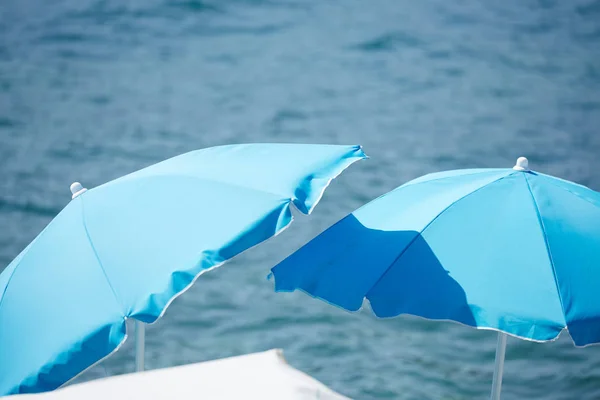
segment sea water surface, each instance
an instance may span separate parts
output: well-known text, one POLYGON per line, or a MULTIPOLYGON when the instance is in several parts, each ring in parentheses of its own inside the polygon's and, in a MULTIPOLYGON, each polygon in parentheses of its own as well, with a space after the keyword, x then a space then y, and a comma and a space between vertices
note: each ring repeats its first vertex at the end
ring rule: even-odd
MULTIPOLYGON (((532 168, 600 189, 600 1, 508 0, 504 1, 388 0, 3 0, 0 4, 0 271, 5 267, 70 200, 69 183, 78 180, 88 188, 185 151, 222 144, 249 142, 285 142, 361 144, 372 158, 354 165, 332 184, 312 216, 299 218, 284 234, 241 255, 232 262, 201 277, 189 291, 175 301, 160 321, 147 328, 147 367, 157 368, 282 347, 289 362, 340 392, 357 399, 483 399, 488 396, 492 374, 496 335, 447 322, 432 322, 412 317, 378 320, 366 310, 352 315, 299 293, 277 295, 265 277, 272 266, 334 222, 366 202, 421 174, 447 169, 474 167, 511 167, 519 155, 529 156, 532 168)), ((503 399, 600 399, 600 347, 574 348, 566 332, 557 342, 540 344, 509 338, 503 399)), ((116 354, 82 375, 79 381, 133 371, 133 339, 116 354)))

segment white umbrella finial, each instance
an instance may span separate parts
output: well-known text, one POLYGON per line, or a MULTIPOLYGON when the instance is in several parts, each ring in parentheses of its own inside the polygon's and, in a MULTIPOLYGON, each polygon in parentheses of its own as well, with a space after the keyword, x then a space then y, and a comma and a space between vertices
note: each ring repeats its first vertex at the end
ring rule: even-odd
POLYGON ((72 199, 74 199, 81 194, 87 190, 87 189, 82 186, 81 183, 77 182, 75 182, 71 184, 70 188, 72 195, 72 199))
POLYGON ((516 164, 513 168, 514 170, 521 171, 529 171, 528 159, 525 157, 519 157, 517 160, 516 164))

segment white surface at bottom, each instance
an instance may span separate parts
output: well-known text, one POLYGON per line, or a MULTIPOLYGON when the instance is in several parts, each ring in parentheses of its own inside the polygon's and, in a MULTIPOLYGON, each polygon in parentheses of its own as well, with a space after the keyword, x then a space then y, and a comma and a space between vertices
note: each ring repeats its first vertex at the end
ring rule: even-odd
POLYGON ((246 355, 187 365, 115 376, 68 386, 51 392, 4 397, 8 399, 23 400, 106 400, 139 399, 147 400, 162 399, 176 400, 203 399, 243 399, 304 400, 312 399, 329 400, 347 400, 348 398, 333 391, 315 379, 287 364, 280 349, 274 349, 268 351, 246 355))

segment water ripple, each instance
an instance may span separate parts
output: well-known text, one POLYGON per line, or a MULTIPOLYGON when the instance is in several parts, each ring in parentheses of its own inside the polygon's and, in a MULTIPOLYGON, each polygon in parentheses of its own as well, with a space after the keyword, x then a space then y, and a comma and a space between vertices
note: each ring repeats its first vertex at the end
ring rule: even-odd
POLYGON ((0 198, 0 214, 6 212, 17 212, 21 213, 30 214, 37 216, 53 217, 57 215, 62 209, 58 207, 53 207, 27 201, 25 202, 18 202, 12 201, 5 199, 0 198))
POLYGON ((167 6, 181 10, 182 12, 203 13, 222 13, 225 11, 219 7, 212 4, 198 0, 190 0, 188 1, 172 1, 167 3, 167 6))
POLYGON ((367 52, 384 52, 396 50, 400 48, 420 48, 425 44, 422 40, 415 36, 404 32, 395 32, 391 33, 387 33, 372 39, 354 45, 353 48, 367 52))

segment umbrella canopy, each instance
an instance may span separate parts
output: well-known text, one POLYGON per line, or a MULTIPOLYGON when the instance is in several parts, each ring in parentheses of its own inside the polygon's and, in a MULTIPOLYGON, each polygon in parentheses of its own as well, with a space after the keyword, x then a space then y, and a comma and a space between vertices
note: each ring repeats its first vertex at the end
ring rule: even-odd
POLYGON ((494 329, 525 339, 540 341, 554 340, 566 327, 578 347, 600 342, 600 299, 597 294, 600 283, 600 193, 580 185, 529 170, 527 159, 521 158, 513 169, 483 169, 461 170, 430 174, 407 183, 369 203, 343 219, 272 269, 278 291, 302 290, 313 296, 351 311, 358 310, 366 297, 377 317, 392 317, 406 313, 433 319, 455 321, 478 328, 494 329))
POLYGON ((200 399, 223 400, 239 399, 292 400, 348 400, 348 398, 335 392, 313 378, 294 368, 284 360, 282 350, 275 349, 263 352, 182 366, 111 377, 68 386, 49 393, 20 395, 9 398, 16 400, 104 400, 108 399, 115 400, 137 399, 154 400, 164 399, 185 400, 200 399))
POLYGON ((173 299, 191 285, 200 274, 223 263, 243 251, 277 234, 293 220, 289 205, 293 203, 301 212, 310 213, 321 197, 329 182, 353 162, 365 157, 359 146, 268 144, 249 144, 210 148, 181 155, 86 191, 78 184, 72 185, 73 199, 0 275, 0 395, 24 392, 35 392, 55 389, 115 350, 126 338, 126 318, 132 318, 150 324, 160 317, 173 299))

